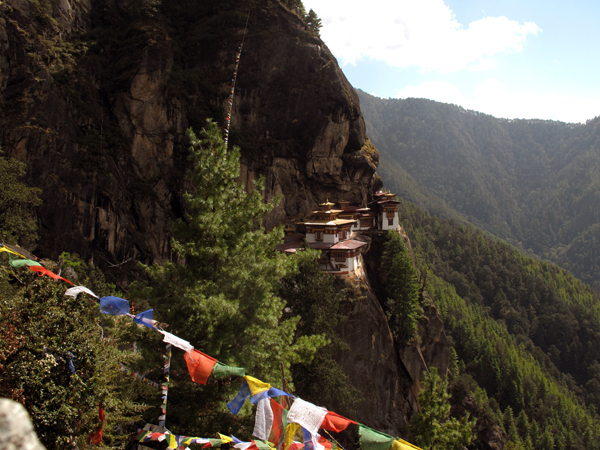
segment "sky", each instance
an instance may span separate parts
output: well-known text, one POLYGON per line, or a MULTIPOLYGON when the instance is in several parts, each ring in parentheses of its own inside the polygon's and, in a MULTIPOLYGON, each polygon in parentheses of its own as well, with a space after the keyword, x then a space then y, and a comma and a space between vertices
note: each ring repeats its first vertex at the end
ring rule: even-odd
POLYGON ((425 98, 457 105, 501 118, 542 119, 581 123, 600 115, 600 1, 594 0, 456 0, 302 0, 306 10, 313 9, 322 20, 321 37, 338 61, 347 78, 354 87, 381 98, 425 98))

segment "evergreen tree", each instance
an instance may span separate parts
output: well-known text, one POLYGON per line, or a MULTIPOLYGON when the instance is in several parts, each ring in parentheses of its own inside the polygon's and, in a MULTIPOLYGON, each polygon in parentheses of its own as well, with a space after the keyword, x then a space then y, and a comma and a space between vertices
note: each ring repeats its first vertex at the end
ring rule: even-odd
MULTIPOLYGON (((245 367, 248 374, 278 386, 282 362, 288 373, 291 364, 310 361, 318 348, 326 343, 323 335, 294 338, 299 317, 282 318, 285 302, 275 294, 281 278, 297 269, 295 260, 274 250, 283 237, 281 226, 267 233, 262 225, 264 217, 274 207, 273 203, 263 203, 261 179, 249 193, 237 181, 240 173, 239 148, 227 150, 217 124, 210 119, 198 138, 190 129, 188 135, 190 146, 190 166, 189 175, 193 191, 185 195, 186 212, 184 218, 174 224, 172 248, 177 260, 148 268, 152 279, 149 291, 138 291, 138 295, 146 294, 151 298, 158 319, 169 324, 173 333, 191 342, 196 348, 228 365, 245 367)), ((178 387, 169 396, 173 411, 171 423, 183 433, 200 432, 215 432, 232 419, 224 405, 239 386, 199 389, 190 383, 181 357, 174 355, 172 370, 182 369, 178 387)), ((148 343, 156 346, 156 341, 148 343)))
POLYGON ((471 443, 475 437, 473 430, 475 425, 475 420, 469 420, 468 416, 458 419, 450 416, 450 395, 447 391, 448 381, 439 377, 436 368, 432 367, 430 373, 424 373, 423 387, 418 396, 420 411, 411 421, 410 429, 415 439, 415 443, 424 450, 460 450, 471 443))
POLYGON ((339 323, 343 322, 346 318, 342 313, 342 303, 350 301, 358 294, 344 287, 344 280, 324 273, 319 269, 318 262, 321 252, 308 248, 295 254, 299 270, 283 278, 281 282, 280 295, 285 299, 289 309, 288 315, 301 317, 297 329, 297 335, 306 336, 324 332, 328 340, 328 344, 319 350, 310 365, 298 364, 292 367, 292 372, 296 381, 296 394, 304 399, 350 415, 354 412, 360 391, 353 387, 348 376, 333 357, 350 350, 335 331, 339 323))
POLYGON ((382 271, 387 279, 385 284, 386 308, 391 330, 400 345, 406 345, 414 336, 417 329, 417 323, 419 316, 419 296, 418 292, 419 286, 409 252, 400 235, 390 230, 387 235, 382 261, 382 271))
POLYGON ((304 17, 306 13, 305 8, 301 0, 282 0, 283 4, 289 8, 289 9, 297 14, 301 17, 304 17))
MULTIPOLYGON (((153 389, 122 373, 119 364, 131 355, 118 350, 116 340, 102 340, 102 334, 111 332, 111 318, 102 317, 98 306, 86 299, 64 296, 66 284, 41 277, 23 268, 17 275, 24 285, 10 290, 5 286, 0 304, 0 396, 10 398, 23 404, 30 415, 39 439, 48 449, 61 448, 84 448, 86 437, 99 427, 99 407, 103 408, 105 416, 103 443, 111 448, 124 448, 134 428, 127 430, 127 424, 139 419, 143 406, 135 402, 140 395, 153 389), (98 326, 103 325, 104 331, 98 326)), ((5 280, 12 272, 9 268, 0 265, 0 279, 5 280)))
POLYGON ((42 193, 40 189, 27 186, 19 180, 26 174, 26 164, 11 158, 5 158, 0 150, 0 242, 15 244, 20 240, 22 245, 29 246, 37 239, 36 231, 37 226, 30 212, 31 207, 39 205, 41 201, 38 196, 42 193))
POLYGON ((310 9, 309 13, 305 16, 304 20, 308 27, 310 31, 317 35, 318 37, 320 34, 320 29, 322 26, 322 22, 321 20, 314 11, 313 9, 310 9))

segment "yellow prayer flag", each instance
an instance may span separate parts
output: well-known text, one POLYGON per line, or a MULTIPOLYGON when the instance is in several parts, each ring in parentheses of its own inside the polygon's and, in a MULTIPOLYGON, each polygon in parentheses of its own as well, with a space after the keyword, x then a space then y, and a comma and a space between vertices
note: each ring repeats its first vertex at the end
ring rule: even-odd
POLYGON ((24 256, 10 249, 3 245, 1 246, 0 247, 0 253, 3 252, 7 252, 20 257, 22 258, 26 258, 24 256))
POLYGON ((295 423, 290 423, 286 428, 284 440, 284 445, 283 450, 288 450, 292 443, 297 430, 300 426, 299 424, 295 423))
POLYGON ((245 376, 245 378, 248 384, 252 396, 269 389, 271 388, 271 384, 265 383, 253 377, 249 376, 245 376))
POLYGON ((231 437, 223 435, 219 433, 217 433, 222 441, 224 442, 222 443, 228 443, 233 441, 233 439, 231 437))
POLYGON ((177 449, 177 443, 176 436, 172 434, 166 434, 165 437, 167 437, 168 443, 169 448, 173 449, 177 449))
POLYGON ((390 450, 423 450, 413 445, 399 438, 393 442, 390 450))

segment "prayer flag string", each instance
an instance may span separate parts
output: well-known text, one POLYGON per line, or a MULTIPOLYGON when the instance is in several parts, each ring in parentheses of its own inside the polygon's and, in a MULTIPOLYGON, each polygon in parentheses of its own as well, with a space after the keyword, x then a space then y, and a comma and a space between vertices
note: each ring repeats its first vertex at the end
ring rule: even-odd
POLYGON ((168 393, 170 368, 172 352, 171 351, 171 344, 168 343, 166 346, 166 354, 164 355, 165 361, 163 372, 163 377, 164 379, 161 385, 162 398, 161 413, 163 413, 159 417, 159 426, 165 427, 166 419, 166 413, 168 393))
POLYGON ((230 94, 228 100, 228 110, 226 116, 226 126, 224 139, 225 147, 227 149, 230 128, 232 109, 234 96, 237 77, 239 65, 240 60, 245 37, 247 31, 249 15, 249 10, 248 13, 242 41, 239 48, 237 53, 234 72, 233 77, 231 81, 231 87, 230 94))
MULTIPOLYGON (((366 450, 422 450, 403 440, 375 430, 293 396, 253 377, 245 375, 245 368, 228 366, 207 355, 195 350, 191 344, 156 327, 157 322, 152 319, 152 309, 134 316, 129 313, 129 304, 127 300, 116 297, 99 297, 87 288, 79 285, 65 291, 65 295, 75 297, 82 292, 97 298, 105 314, 126 315, 136 322, 163 334, 166 342, 165 363, 163 367, 163 379, 160 385, 121 365, 121 370, 149 385, 161 388, 162 401, 158 427, 165 429, 172 351, 172 343, 186 351, 186 361, 193 381, 204 384, 209 375, 217 377, 228 376, 244 376, 244 383, 239 393, 227 406, 235 415, 249 396, 253 405, 273 397, 288 396, 295 399, 289 412, 284 410, 287 418, 288 427, 301 427, 306 431, 304 445, 293 441, 293 433, 286 428, 284 443, 284 449, 307 448, 314 450, 324 446, 324 450, 331 449, 317 432, 318 428, 341 433, 349 424, 358 424, 361 447, 366 450)), ((141 442, 152 440, 168 440, 169 448, 183 448, 192 443, 203 444, 207 447, 212 446, 220 446, 226 440, 188 437, 150 431, 147 428, 138 434, 137 439, 141 442)), ((36 257, 29 258, 0 243, 0 253, 5 252, 25 259, 22 264, 40 275, 44 274, 73 284, 68 280, 50 272, 31 259, 36 257)), ((96 433, 89 436, 88 441, 101 442, 104 419, 104 411, 99 408, 100 425, 96 433)), ((247 443, 241 443, 236 445, 248 444, 246 449, 257 450, 270 447, 264 442, 258 439, 247 443)), ((274 417, 269 422, 278 429, 281 435, 283 431, 274 417)), ((260 406, 265 407, 266 403, 262 402, 260 406)), ((264 437, 267 429, 263 427, 264 437)))

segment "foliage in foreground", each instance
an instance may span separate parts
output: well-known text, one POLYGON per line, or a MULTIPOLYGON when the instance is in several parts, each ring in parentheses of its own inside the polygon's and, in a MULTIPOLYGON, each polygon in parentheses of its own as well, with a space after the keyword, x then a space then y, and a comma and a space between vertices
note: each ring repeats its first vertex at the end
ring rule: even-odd
POLYGON ((410 428, 415 438, 416 444, 424 450, 460 450, 471 443, 475 437, 473 431, 475 420, 469 420, 468 415, 458 419, 450 416, 451 405, 449 400, 451 396, 448 392, 448 380, 439 376, 436 368, 432 367, 430 373, 424 373, 422 389, 418 395, 420 411, 411 421, 410 428))
POLYGON ((322 272, 318 266, 320 251, 308 249, 296 254, 299 270, 282 278, 279 293, 287 302, 286 315, 300 317, 296 332, 298 336, 308 336, 323 332, 329 342, 318 351, 310 364, 294 364, 292 368, 297 395, 306 400, 351 416, 356 408, 360 392, 351 384, 348 376, 333 357, 351 350, 336 333, 337 328, 346 318, 342 312, 342 306, 352 296, 341 279, 322 272))
MULTIPOLYGON (((231 366, 245 367, 248 374, 275 384, 281 376, 281 364, 289 374, 291 364, 311 361, 316 351, 327 342, 322 335, 294 337, 299 317, 283 317, 285 301, 276 294, 280 279, 297 270, 295 260, 277 252, 274 247, 282 240, 282 228, 267 233, 262 225, 264 217, 274 207, 273 203, 263 203, 261 179, 250 192, 236 182, 240 173, 239 148, 227 149, 217 124, 209 120, 199 137, 189 130, 192 192, 185 195, 186 215, 174 225, 172 248, 177 260, 161 265, 155 265, 147 269, 152 281, 146 287, 138 286, 137 296, 147 296, 161 321, 168 323, 171 332, 188 340, 198 349, 231 366)), ((192 385, 183 362, 182 351, 175 348, 171 371, 181 376, 173 376, 175 384, 168 394, 174 433, 179 429, 185 434, 210 432, 230 426, 245 416, 232 418, 225 406, 242 382, 219 382, 202 389, 192 385), (198 416, 199 405, 208 405, 208 411, 198 416)), ((157 342, 147 342, 153 348, 157 342)))
POLYGON ((18 277, 25 283, 15 288, 7 283, 12 278, 11 269, 0 265, 0 275, 2 279, 2 299, 0 307, 0 395, 23 403, 31 417, 40 440, 48 448, 66 448, 71 440, 82 448, 86 437, 98 427, 98 412, 101 405, 106 415, 102 448, 122 448, 134 430, 132 425, 143 409, 135 400, 148 387, 124 376, 120 369, 120 363, 125 357, 114 340, 100 338, 111 328, 110 323, 104 321, 97 305, 85 298, 65 297, 66 284, 19 270, 18 277), (75 373, 70 372, 68 363, 71 358, 75 373))

